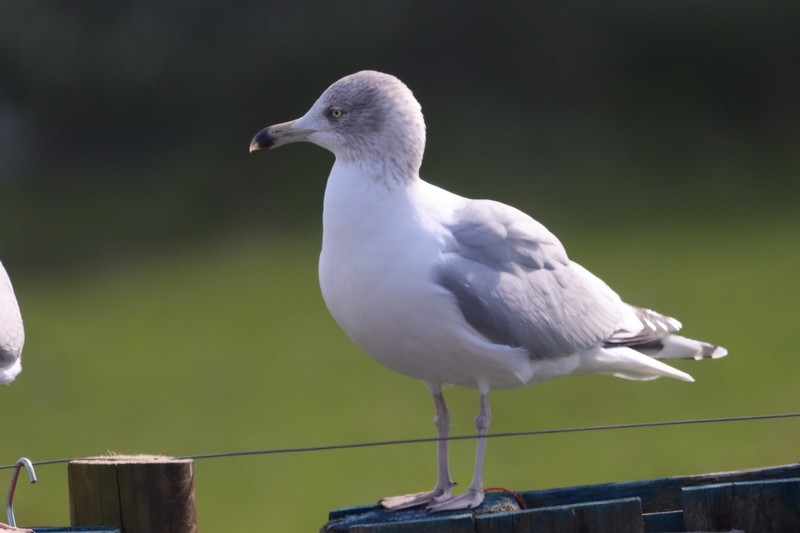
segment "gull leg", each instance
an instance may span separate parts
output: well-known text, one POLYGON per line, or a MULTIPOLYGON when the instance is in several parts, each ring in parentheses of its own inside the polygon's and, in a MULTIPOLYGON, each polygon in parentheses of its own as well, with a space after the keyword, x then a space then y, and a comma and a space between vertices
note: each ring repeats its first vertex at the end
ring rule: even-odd
POLYGON ((486 442, 486 437, 491 421, 491 413, 488 400, 488 391, 481 391, 479 414, 474 418, 474 423, 478 436, 476 451, 476 457, 472 482, 464 494, 446 500, 440 499, 426 507, 428 512, 435 512, 473 508, 478 507, 484 500, 483 485, 483 470, 486 442))
POLYGON ((455 485, 450 476, 448 458, 448 441, 444 440, 449 434, 450 421, 448 409, 441 391, 441 387, 429 385, 436 409, 436 414, 434 419, 437 429, 439 440, 437 444, 437 482, 435 488, 431 491, 384 498, 380 502, 383 507, 389 510, 396 510, 405 509, 429 503, 447 500, 451 499, 451 489, 455 485))

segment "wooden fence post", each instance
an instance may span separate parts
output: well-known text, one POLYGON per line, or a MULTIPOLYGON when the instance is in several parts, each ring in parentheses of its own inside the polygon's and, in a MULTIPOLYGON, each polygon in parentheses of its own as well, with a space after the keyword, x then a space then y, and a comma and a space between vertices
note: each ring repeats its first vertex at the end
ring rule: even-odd
POLYGON ((112 455, 70 461, 68 468, 70 516, 72 526, 107 525, 120 527, 123 533, 197 533, 193 464, 192 460, 158 456, 138 455, 134 456, 112 455))

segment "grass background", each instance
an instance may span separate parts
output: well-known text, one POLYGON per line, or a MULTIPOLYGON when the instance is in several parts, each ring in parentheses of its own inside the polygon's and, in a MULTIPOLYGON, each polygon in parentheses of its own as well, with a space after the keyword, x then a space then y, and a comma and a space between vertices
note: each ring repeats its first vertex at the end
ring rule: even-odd
MULTIPOLYGON (((327 314, 316 283, 319 232, 307 231, 293 234, 252 234, 97 264, 89 269, 15 276, 28 334, 23 373, 12 386, 0 388, 0 403, 4 408, 0 463, 6 464, 23 455, 38 460, 119 452, 176 455, 433 436, 431 400, 422 384, 385 370, 355 349, 327 314)), ((690 222, 609 228, 555 228, 574 258, 608 281, 625 299, 673 314, 684 322, 686 334, 725 344, 732 354, 723 360, 680 364, 698 380, 694 385, 667 380, 639 384, 605 377, 558 379, 523 390, 492 393, 493 431, 502 431, 797 411, 797 316, 800 287, 795 281, 800 264, 794 215, 780 214, 702 226, 690 222)), ((434 483, 434 444, 356 450, 205 460, 196 463, 196 486, 200 527, 209 531, 244 530, 316 531, 330 509, 373 502, 383 496, 425 489, 434 483)), ((800 423, 784 420, 501 439, 489 441, 485 482, 522 490, 733 469, 796 462, 800 423)), ((15 509, 20 524, 49 525, 68 524, 66 465, 39 466, 39 484, 19 487, 15 509)), ((471 433, 478 400, 475 391, 450 387, 446 393, 453 413, 453 434, 471 433)), ((464 484, 471 474, 474 442, 452 443, 453 476, 464 484)))
MULTIPOLYGON (((605 279, 628 300, 681 318, 687 334, 725 345, 732 354, 724 360, 681 364, 698 382, 632 383, 605 377, 571 378, 492 395, 495 431, 797 411, 800 176, 800 8, 745 2, 517 2, 493 10, 484 2, 436 3, 420 0, 387 3, 319 0, 299 2, 71 2, 0 2, 0 257, 14 281, 28 330, 23 372, 13 385, 0 388, 0 464, 114 452, 188 454, 434 436, 433 411, 425 386, 381 368, 354 348, 327 314, 318 291, 319 212, 331 155, 308 145, 248 156, 247 145, 258 129, 302 115, 325 87, 345 74, 368 68, 395 74, 412 88, 425 113, 429 137, 422 175, 460 194, 504 200, 532 214, 562 238, 571 256, 605 279)), ((373 502, 383 496, 425 489, 434 483, 435 445, 412 446, 198 461, 196 468, 200 527, 205 531, 317 531, 332 508, 373 502)), ((784 420, 492 440, 487 451, 486 482, 522 490, 796 462, 799 422, 784 420)), ((20 524, 68 523, 65 465, 39 467, 40 484, 19 489, 16 508, 20 524)), ((478 402, 474 390, 447 389, 455 434, 470 433, 478 402)), ((471 473, 474 442, 453 443, 452 467, 463 488, 471 473)))

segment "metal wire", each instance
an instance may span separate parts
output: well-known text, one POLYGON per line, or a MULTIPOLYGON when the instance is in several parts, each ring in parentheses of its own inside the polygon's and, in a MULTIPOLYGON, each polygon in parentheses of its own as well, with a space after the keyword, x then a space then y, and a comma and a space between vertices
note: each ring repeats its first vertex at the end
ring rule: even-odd
MULTIPOLYGON (((547 435, 584 432, 673 426, 730 422, 757 421, 764 420, 794 418, 800 417, 800 412, 772 414, 666 421, 632 423, 566 428, 560 428, 486 434, 485 438, 496 438, 547 435)), ((246 456, 280 454, 326 451, 385 446, 415 444, 436 442, 445 440, 452 441, 478 439, 478 435, 471 434, 442 438, 434 437, 353 443, 300 447, 280 448, 212 453, 180 456, 175 458, 196 460, 246 456)), ((65 463, 81 458, 71 458, 37 461, 32 462, 37 466, 65 463)), ((15 465, 1 465, 0 470, 15 468, 15 465)))

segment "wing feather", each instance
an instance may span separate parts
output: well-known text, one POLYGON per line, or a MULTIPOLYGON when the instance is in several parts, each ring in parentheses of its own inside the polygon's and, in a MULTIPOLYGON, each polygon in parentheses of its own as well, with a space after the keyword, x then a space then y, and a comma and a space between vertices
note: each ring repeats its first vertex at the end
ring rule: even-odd
POLYGON ((438 277, 439 283, 453 294, 462 313, 469 324, 492 342, 526 349, 532 359, 545 359, 566 356, 596 346, 612 335, 622 318, 624 305, 619 298, 607 285, 576 263, 571 262, 559 240, 542 225, 520 211, 500 203, 486 200, 476 200, 470 202, 456 213, 450 229, 455 240, 451 250, 445 253, 438 277))

